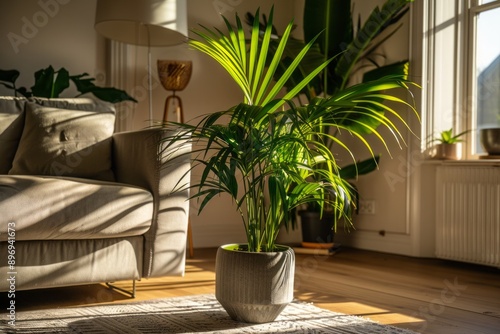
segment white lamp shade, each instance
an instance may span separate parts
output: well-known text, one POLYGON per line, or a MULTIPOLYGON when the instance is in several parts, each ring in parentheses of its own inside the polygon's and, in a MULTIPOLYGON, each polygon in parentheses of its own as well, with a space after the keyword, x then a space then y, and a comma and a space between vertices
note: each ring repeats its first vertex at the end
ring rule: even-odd
POLYGON ((129 44, 145 46, 169 46, 179 44, 187 40, 187 7, 186 0, 98 0, 96 10, 95 29, 104 36, 110 39, 129 44))

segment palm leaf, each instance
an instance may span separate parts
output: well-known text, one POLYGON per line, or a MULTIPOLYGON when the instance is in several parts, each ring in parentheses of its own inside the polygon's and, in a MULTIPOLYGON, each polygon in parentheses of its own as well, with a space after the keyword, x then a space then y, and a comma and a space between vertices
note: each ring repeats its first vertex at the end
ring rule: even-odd
MULTIPOLYGON (((276 77, 294 22, 289 23, 274 53, 271 62, 267 65, 267 57, 272 44, 271 36, 273 29, 273 9, 271 9, 263 36, 259 38, 261 32, 259 24, 255 19, 252 27, 249 51, 249 55, 242 56, 243 51, 241 41, 244 35, 240 19, 236 14, 237 27, 235 32, 227 19, 223 17, 227 27, 229 39, 203 26, 205 32, 194 30, 194 32, 202 41, 190 40, 189 44, 194 48, 208 55, 217 61, 231 76, 239 86, 244 94, 247 103, 258 105, 268 105, 268 112, 273 112, 282 105, 283 101, 272 102, 272 108, 269 103, 277 99, 278 95, 314 43, 317 37, 313 39, 302 48, 285 71, 277 79, 276 77)), ((320 72, 327 66, 330 59, 320 65, 304 78, 292 89, 286 94, 285 100, 294 96, 299 92, 320 72)))

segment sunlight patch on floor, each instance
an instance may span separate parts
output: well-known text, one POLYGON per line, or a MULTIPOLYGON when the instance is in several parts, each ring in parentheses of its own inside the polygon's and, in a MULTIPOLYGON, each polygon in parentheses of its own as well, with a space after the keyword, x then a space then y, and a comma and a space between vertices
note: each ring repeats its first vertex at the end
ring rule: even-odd
POLYGON ((356 302, 343 302, 331 303, 319 302, 314 304, 315 306, 336 312, 358 316, 365 317, 377 322, 392 325, 404 324, 404 323, 416 326, 425 322, 425 320, 420 318, 396 312, 390 310, 356 302))

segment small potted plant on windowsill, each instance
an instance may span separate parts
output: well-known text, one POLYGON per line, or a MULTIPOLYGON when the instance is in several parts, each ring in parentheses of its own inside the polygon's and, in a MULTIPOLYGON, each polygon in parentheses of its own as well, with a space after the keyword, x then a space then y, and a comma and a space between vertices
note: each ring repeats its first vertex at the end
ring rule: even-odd
POLYGON ((435 138, 432 142, 436 142, 439 144, 434 145, 431 150, 431 156, 433 159, 452 160, 460 160, 462 156, 462 147, 461 143, 464 139, 460 138, 470 131, 465 131, 455 135, 453 135, 453 129, 448 129, 450 130, 445 130, 440 133, 439 137, 435 138))

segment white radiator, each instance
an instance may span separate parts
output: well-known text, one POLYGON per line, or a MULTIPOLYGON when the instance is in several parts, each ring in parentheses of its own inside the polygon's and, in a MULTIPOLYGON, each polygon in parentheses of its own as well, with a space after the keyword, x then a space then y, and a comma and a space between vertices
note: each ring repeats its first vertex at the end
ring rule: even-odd
POLYGON ((453 166, 437 166, 436 183, 436 256, 440 258, 491 266, 500 267, 500 167, 490 166, 459 165, 453 166))

